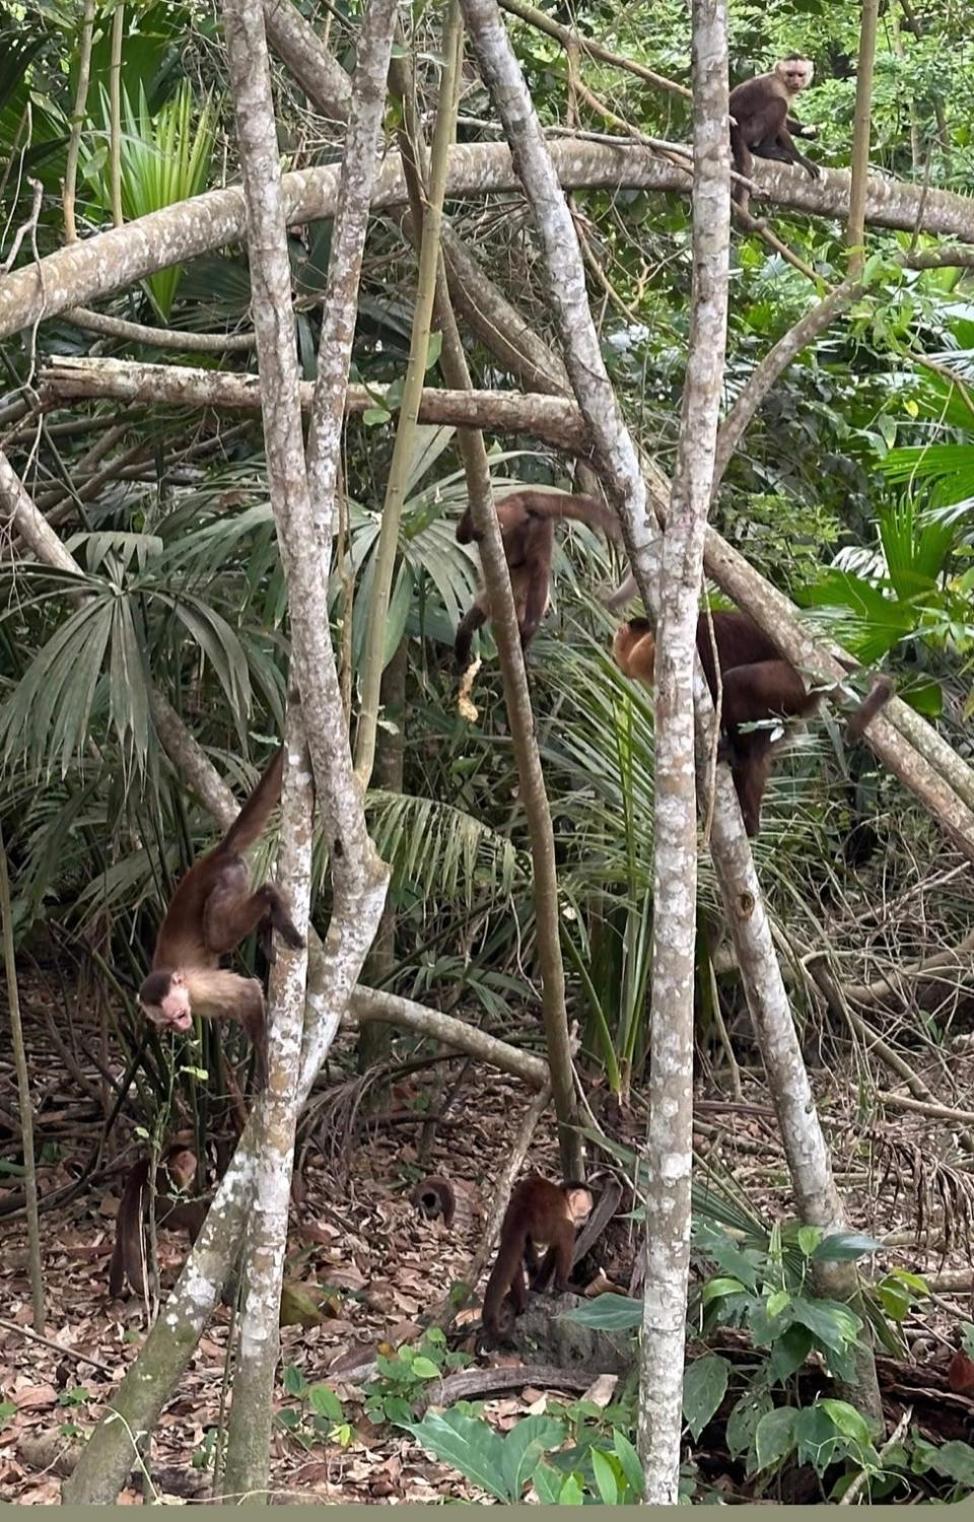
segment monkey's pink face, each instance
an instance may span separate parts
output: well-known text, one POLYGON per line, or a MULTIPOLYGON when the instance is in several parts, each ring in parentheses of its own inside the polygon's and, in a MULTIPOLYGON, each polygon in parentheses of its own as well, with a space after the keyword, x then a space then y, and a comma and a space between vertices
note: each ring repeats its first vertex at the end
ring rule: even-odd
POLYGON ((791 91, 796 92, 808 88, 813 78, 813 64, 809 61, 797 61, 795 62, 784 62, 779 66, 779 70, 786 85, 791 91))
POLYGON ((175 1030, 180 1033, 186 1033, 192 1026, 192 1015, 190 995, 183 976, 179 973, 173 973, 170 980, 169 989, 157 1005, 144 1004, 143 1008, 148 1019, 159 1028, 175 1030))

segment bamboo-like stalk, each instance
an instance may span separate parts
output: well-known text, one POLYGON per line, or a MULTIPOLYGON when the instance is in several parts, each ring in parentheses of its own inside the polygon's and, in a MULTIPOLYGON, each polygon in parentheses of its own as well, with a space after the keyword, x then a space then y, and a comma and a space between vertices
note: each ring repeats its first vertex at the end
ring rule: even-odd
POLYGON ((851 180, 846 240, 849 251, 849 275, 857 275, 862 270, 865 257, 865 221, 871 128, 872 89, 876 43, 879 0, 862 0, 851 168, 851 180))
POLYGON ((95 13, 95 0, 85 0, 79 50, 78 77, 67 151, 62 203, 66 242, 72 243, 78 240, 74 213, 77 172, 81 133, 84 122, 90 76, 91 55, 95 13))
POLYGON ((121 69, 125 11, 124 0, 120 0, 114 12, 111 39, 111 52, 109 78, 110 142, 109 158, 111 211, 114 225, 120 228, 124 223, 121 187, 121 69))
POLYGON ((362 787, 367 787, 373 768, 388 608, 397 553, 399 528, 415 439, 429 349, 440 245, 440 233, 450 151, 454 137, 455 110, 457 58, 448 56, 444 60, 432 149, 428 198, 424 212, 411 343, 374 564, 369 619, 362 678, 362 695, 356 739, 356 774, 362 787))

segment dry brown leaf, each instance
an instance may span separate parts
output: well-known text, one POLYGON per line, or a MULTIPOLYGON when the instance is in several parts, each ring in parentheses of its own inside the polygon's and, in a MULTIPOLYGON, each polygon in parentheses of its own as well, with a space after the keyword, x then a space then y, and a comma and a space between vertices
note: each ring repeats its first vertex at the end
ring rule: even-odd
POLYGON ((592 1403, 603 1409, 610 1404, 618 1381, 618 1376, 613 1374, 601 1374, 596 1378, 582 1397, 584 1401, 592 1403))
POLYGON ((14 1391, 13 1400, 19 1411, 48 1407, 57 1403, 57 1392, 53 1384, 41 1384, 39 1385, 27 1385, 14 1391))

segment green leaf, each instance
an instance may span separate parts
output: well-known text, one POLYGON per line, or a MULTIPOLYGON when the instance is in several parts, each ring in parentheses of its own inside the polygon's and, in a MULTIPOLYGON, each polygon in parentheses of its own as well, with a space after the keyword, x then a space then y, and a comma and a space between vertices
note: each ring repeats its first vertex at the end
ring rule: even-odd
POLYGON ((772 1346, 768 1369, 770 1378, 777 1383, 782 1383, 803 1364, 813 1344, 812 1334, 805 1327, 794 1324, 775 1339, 772 1346))
POLYGON ((314 1413, 333 1422, 339 1422, 343 1416, 343 1409, 342 1404, 335 1392, 328 1385, 320 1384, 311 1387, 308 1393, 309 1404, 314 1413))
POLYGON ((822 1239, 822 1231, 821 1227, 802 1225, 797 1232, 797 1240, 800 1251, 807 1258, 813 1256, 822 1239))
POLYGON ((584 1495, 580 1481, 575 1474, 571 1474, 565 1480, 558 1495, 558 1505, 584 1505, 584 1495))
POLYGON ((508 1503, 519 1499, 509 1494, 505 1480, 503 1461, 503 1442, 483 1418, 474 1418, 451 1410, 443 1413, 429 1412, 420 1423, 404 1421, 398 1423, 411 1433, 421 1445, 439 1459, 453 1467, 466 1478, 501 1501, 508 1503))
POLYGON ((539 1501, 543 1504, 554 1505, 558 1504, 563 1482, 562 1473, 546 1462, 541 1462, 536 1469, 532 1477, 532 1485, 539 1501))
POLYGON ((729 1361, 718 1355, 708 1354, 694 1360, 685 1370, 683 1397, 683 1412, 694 1439, 699 1439, 701 1433, 718 1408, 726 1392, 730 1368, 729 1361))
POLYGON ((411 1365, 412 1371, 417 1377, 428 1379, 439 1378, 440 1370, 432 1360, 422 1355, 417 1355, 413 1360, 411 1365))
POLYGON ((854 1343, 862 1326, 861 1318, 840 1302, 824 1300, 811 1300, 796 1296, 792 1305, 792 1317, 806 1327, 822 1345, 836 1352, 842 1352, 854 1343))
POLYGON ((613 1294, 602 1294, 587 1304, 565 1312, 562 1319, 603 1331, 623 1331, 637 1329, 642 1322, 642 1302, 631 1298, 613 1294))
POLYGON ((303 1394, 306 1388, 306 1380, 302 1370, 298 1366, 286 1365, 284 1369, 284 1377, 283 1381, 285 1390, 289 1395, 296 1396, 303 1394))
POLYGON ((811 1254, 814 1261, 823 1262, 851 1261, 882 1250, 882 1244, 876 1239, 864 1233, 842 1232, 825 1236, 811 1254))
POLYGON ((959 1440, 951 1440, 936 1448, 927 1443, 920 1461, 922 1468, 914 1461, 913 1467, 915 1472, 922 1473, 930 1469, 958 1483, 974 1489, 974 1448, 959 1440))
POLYGON ((755 1432, 754 1445, 755 1468, 759 1471, 766 1469, 786 1458, 795 1446, 798 1412, 790 1407, 782 1407, 771 1411, 759 1421, 755 1432))
POLYGON ((819 1408, 827 1413, 838 1431, 865 1447, 871 1443, 873 1434, 870 1425, 862 1414, 848 1402, 833 1398, 823 1397, 818 1402, 819 1408))
POLYGON ((537 1467, 544 1452, 558 1448, 565 1439, 567 1429, 564 1423, 547 1415, 536 1415, 522 1418, 504 1438, 500 1460, 508 1495, 513 1504, 520 1500, 525 1486, 537 1467))
POLYGON ((644 1475, 641 1462, 633 1445, 626 1434, 620 1428, 613 1428, 613 1448, 618 1457, 630 1492, 638 1500, 642 1499, 644 1492, 644 1475))
POLYGON ((707 1281, 701 1292, 701 1300, 703 1304, 707 1305, 720 1298, 746 1293, 746 1287, 739 1279, 728 1277, 719 1277, 707 1281))
POLYGON ((757 1428, 762 1419, 774 1409, 771 1395, 764 1385, 749 1387, 735 1404, 729 1416, 726 1431, 726 1439, 729 1452, 734 1459, 751 1449, 754 1443, 757 1428))
POLYGON ((590 1454, 595 1481, 602 1503, 611 1506, 616 1505, 619 1497, 619 1489, 617 1479, 612 1465, 606 1455, 597 1449, 592 1449, 590 1454))

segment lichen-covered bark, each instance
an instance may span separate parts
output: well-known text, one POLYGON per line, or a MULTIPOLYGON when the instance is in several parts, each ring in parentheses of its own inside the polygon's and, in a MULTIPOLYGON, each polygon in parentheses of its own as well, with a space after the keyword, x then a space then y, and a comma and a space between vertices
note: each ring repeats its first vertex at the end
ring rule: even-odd
POLYGON ((637 1446, 644 1466, 646 1504, 674 1504, 678 1501, 687 1289, 690 1251, 697 855, 693 681, 705 528, 712 489, 716 441, 723 382, 728 292, 730 204, 726 12, 723 0, 694 0, 692 25, 694 180, 693 189, 691 323, 675 473, 663 542, 655 688, 654 934, 651 1009, 650 1114, 647 1155, 644 1300, 637 1446))
MULTIPOLYGON (((0 339, 78 304, 86 305, 159 271, 220 247, 241 243, 246 225, 242 190, 234 187, 211 191, 57 251, 0 279, 0 339)), ((650 192, 689 190, 689 174, 645 148, 558 141, 549 148, 560 181, 567 189, 640 189, 650 192)), ((969 197, 873 177, 868 184, 866 220, 873 225, 954 237, 963 242, 974 242, 974 202, 969 197)), ((846 171, 827 170, 820 181, 811 181, 801 168, 763 163, 754 178, 776 206, 832 219, 846 216, 850 177, 846 171)), ((480 197, 517 188, 518 178, 505 144, 460 144, 451 150, 446 197, 480 197)), ((333 165, 284 175, 284 212, 289 225, 333 216, 339 171, 333 165)), ((377 209, 403 204, 408 197, 398 157, 391 156, 378 176, 372 206, 377 209)))
MULTIPOLYGON (((289 259, 276 125, 261 0, 224 0, 224 21, 247 215, 247 236, 269 490, 287 582, 291 632, 291 666, 301 697, 290 705, 284 799, 284 848, 289 893, 298 924, 309 923, 314 779, 321 802, 335 885, 333 913, 325 948, 339 974, 328 986, 311 992, 308 1079, 312 1079, 334 1035, 377 925, 387 876, 371 847, 351 766, 329 631, 327 593, 330 522, 337 452, 366 221, 347 185, 364 167, 347 149, 331 265, 333 352, 312 403, 317 474, 325 476, 317 515, 313 510, 303 444, 289 259), (304 757, 306 734, 313 772, 304 757)), ((295 1132, 300 1103, 307 953, 282 954, 274 976, 268 1085, 258 1110, 255 1202, 249 1224, 244 1270, 245 1287, 225 1477, 229 1493, 266 1499, 280 1302, 295 1132)), ((371 0, 384 25, 360 37, 360 46, 378 53, 376 73, 383 78, 391 40, 394 0, 371 0)), ((374 159, 378 116, 372 90, 367 103, 368 134, 357 124, 354 94, 349 138, 374 159)))
MULTIPOLYGON (((306 996, 307 950, 292 951, 279 945, 270 977, 268 1079, 255 1115, 255 1188, 241 1262, 242 1301, 222 1495, 266 1500, 274 1400, 273 1391, 280 1344, 279 1323, 298 1109, 296 1099, 300 1069, 306 996)), ((288 713, 286 762, 282 793, 279 880, 298 927, 308 923, 311 904, 314 792, 299 703, 292 703, 288 713)))

